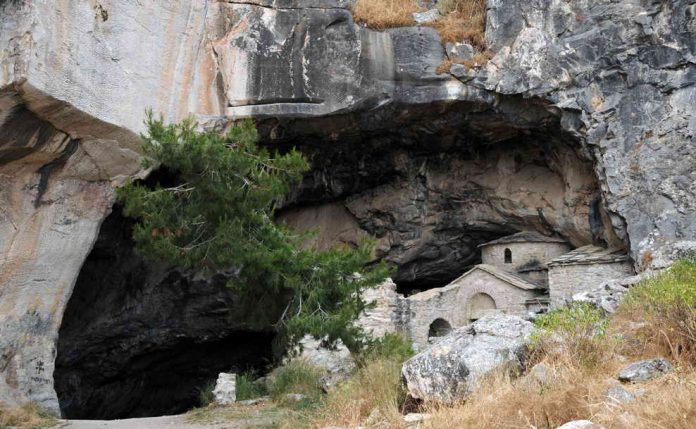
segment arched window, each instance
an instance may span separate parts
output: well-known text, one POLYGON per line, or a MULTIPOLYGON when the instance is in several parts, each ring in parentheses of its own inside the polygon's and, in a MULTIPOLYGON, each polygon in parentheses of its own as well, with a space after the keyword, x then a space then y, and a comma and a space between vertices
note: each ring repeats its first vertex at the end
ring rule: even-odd
POLYGON ((507 247, 504 251, 504 262, 507 263, 512 263, 512 253, 510 249, 508 248, 507 247))
POLYGON ((468 318, 471 323, 487 315, 494 313, 497 308, 495 301, 490 295, 483 293, 478 293, 470 298, 468 304, 468 318))
POLYGON ((435 338, 444 336, 448 334, 452 329, 452 327, 449 322, 441 318, 437 318, 430 325, 428 335, 428 342, 435 338))

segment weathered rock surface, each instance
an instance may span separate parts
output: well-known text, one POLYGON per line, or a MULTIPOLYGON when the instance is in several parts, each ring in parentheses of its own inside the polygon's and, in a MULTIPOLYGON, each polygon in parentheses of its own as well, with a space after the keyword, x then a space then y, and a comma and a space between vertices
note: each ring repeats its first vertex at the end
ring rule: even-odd
POLYGON ((580 0, 488 1, 486 37, 494 58, 480 70, 437 75, 436 68, 447 56, 434 29, 423 26, 375 32, 353 24, 348 0, 137 2, 122 0, 90 2, 0 1, 0 255, 0 400, 32 400, 56 410, 53 370, 61 318, 80 270, 113 201, 113 187, 141 172, 137 140, 146 106, 174 121, 193 113, 207 126, 223 128, 240 116, 256 116, 265 144, 281 148, 297 146, 311 157, 315 167, 286 205, 297 223, 307 224, 329 203, 342 220, 332 219, 331 235, 350 242, 366 232, 379 238, 379 253, 399 266, 394 281, 409 290, 443 285, 478 261, 477 244, 522 229, 558 234, 577 245, 595 242, 628 248, 638 268, 660 267, 696 246, 696 171, 693 167, 696 89, 696 5, 690 0, 580 0))
POLYGON ((644 382, 658 378, 672 371, 672 366, 670 362, 665 359, 659 358, 635 362, 621 369, 618 374, 617 377, 619 381, 633 383, 644 382))
POLYGON ((615 380, 611 380, 607 389, 605 393, 605 403, 612 405, 616 405, 631 402, 637 398, 635 394, 624 387, 619 382, 615 380))
POLYGON ((298 345, 299 349, 298 353, 289 360, 299 359, 325 371, 325 375, 322 376, 320 381, 324 390, 328 391, 338 383, 347 377, 356 368, 356 364, 350 352, 340 339, 334 345, 330 346, 319 340, 314 339, 312 336, 307 335, 300 340, 298 345))
POLYGON ((520 370, 523 364, 525 344, 533 328, 532 324, 518 317, 505 315, 485 316, 467 327, 457 329, 424 351, 405 362, 402 369, 402 374, 408 394, 413 398, 431 402, 452 403, 463 399, 473 392, 479 379, 493 370, 501 367, 511 371, 520 370))

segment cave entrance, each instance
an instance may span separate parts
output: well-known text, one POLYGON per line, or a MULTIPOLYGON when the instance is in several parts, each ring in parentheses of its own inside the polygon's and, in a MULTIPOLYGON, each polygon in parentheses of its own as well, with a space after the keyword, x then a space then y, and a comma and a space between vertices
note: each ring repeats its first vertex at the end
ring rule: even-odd
POLYGON ((65 312, 59 334, 54 381, 63 417, 75 419, 109 419, 154 416, 181 413, 200 404, 201 390, 215 381, 219 372, 263 372, 271 362, 274 333, 270 328, 272 320, 276 320, 275 308, 280 304, 271 302, 269 298, 246 298, 237 296, 226 286, 223 275, 203 280, 187 273, 147 263, 134 252, 131 237, 131 221, 122 216, 117 206, 103 224, 98 238, 80 273, 65 312))

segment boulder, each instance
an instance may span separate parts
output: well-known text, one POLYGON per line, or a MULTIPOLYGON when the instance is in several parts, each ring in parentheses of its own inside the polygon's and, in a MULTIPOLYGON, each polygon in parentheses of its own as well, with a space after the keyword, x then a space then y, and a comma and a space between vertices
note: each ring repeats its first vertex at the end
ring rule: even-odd
POLYGON ((414 20, 418 24, 423 24, 433 22, 440 18, 440 12, 435 8, 422 12, 417 12, 412 14, 414 20))
POLYGON ((290 360, 299 359, 303 360, 325 371, 325 375, 321 379, 322 386, 324 390, 328 390, 347 377, 347 375, 355 369, 356 365, 354 360, 350 352, 340 339, 332 346, 328 346, 324 341, 318 340, 306 334, 298 344, 299 349, 290 360))
POLYGON ((226 373, 220 373, 217 380, 213 392, 216 404, 221 405, 228 405, 234 403, 236 400, 236 374, 226 373))
POLYGON ((649 381, 660 377, 672 371, 672 365, 666 359, 660 358, 637 361, 620 370, 617 377, 620 381, 633 383, 649 381))
POLYGON ((610 404, 616 405, 630 402, 634 400, 636 396, 630 391, 623 387, 620 383, 615 380, 611 380, 607 389, 605 393, 605 403, 610 404))
POLYGON ((402 374, 409 395, 414 398, 432 402, 452 403, 463 399, 475 389, 477 381, 483 376, 495 369, 503 367, 513 371, 521 370, 524 359, 525 346, 534 326, 529 322, 515 316, 503 315, 492 315, 483 318, 465 327, 457 329, 424 351, 403 364, 402 374))
POLYGON ((464 61, 471 60, 474 55, 474 49, 472 45, 468 43, 450 43, 452 42, 446 44, 446 52, 450 60, 455 61, 464 61))
POLYGON ((431 414, 423 413, 410 413, 403 416, 403 420, 406 425, 406 428, 411 429, 418 429, 422 427, 425 421, 431 418, 431 414))

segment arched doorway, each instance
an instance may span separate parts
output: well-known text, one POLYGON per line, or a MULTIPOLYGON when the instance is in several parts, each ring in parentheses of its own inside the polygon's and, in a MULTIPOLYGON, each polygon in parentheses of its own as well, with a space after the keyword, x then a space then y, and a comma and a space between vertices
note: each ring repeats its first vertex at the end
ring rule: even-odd
POLYGON ((487 315, 494 313, 497 308, 495 301, 491 296, 485 293, 478 293, 470 298, 468 304, 468 318, 471 323, 487 315))
POLYGON ((433 321, 430 325, 428 335, 428 340, 430 343, 433 339, 444 336, 451 332, 452 328, 451 324, 442 318, 438 318, 433 321))

